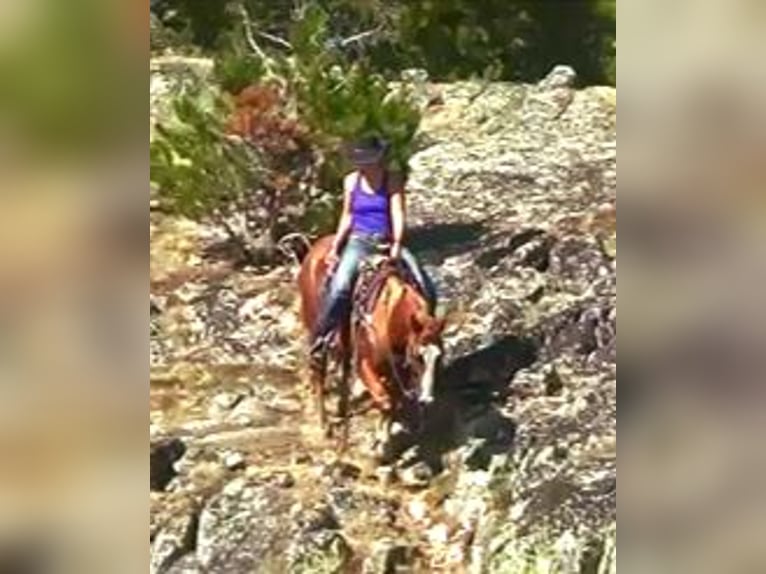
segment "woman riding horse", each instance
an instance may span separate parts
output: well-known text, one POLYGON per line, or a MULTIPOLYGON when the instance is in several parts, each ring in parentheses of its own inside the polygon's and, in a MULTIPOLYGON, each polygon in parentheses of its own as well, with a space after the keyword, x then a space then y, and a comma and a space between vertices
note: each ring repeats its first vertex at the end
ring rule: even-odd
POLYGON ((388 145, 379 138, 368 138, 357 142, 349 147, 349 157, 356 170, 344 177, 344 194, 343 209, 333 242, 326 259, 329 268, 335 268, 326 293, 323 298, 314 330, 311 351, 312 357, 323 356, 330 336, 346 318, 350 310, 352 290, 359 271, 360 264, 368 257, 377 253, 387 253, 391 260, 403 262, 428 300, 432 311, 436 303, 436 292, 432 281, 421 268, 412 254, 403 244, 405 225, 405 194, 403 177, 388 170, 385 162, 388 145))

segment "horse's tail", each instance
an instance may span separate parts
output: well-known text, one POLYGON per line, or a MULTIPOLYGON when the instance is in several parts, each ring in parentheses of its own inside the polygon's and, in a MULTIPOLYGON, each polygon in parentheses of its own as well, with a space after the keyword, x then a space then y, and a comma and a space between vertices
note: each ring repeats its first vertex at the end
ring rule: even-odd
POLYGON ((306 235, 297 232, 288 234, 279 239, 277 246, 280 251, 289 258, 294 259, 297 265, 301 265, 304 259, 308 253, 311 247, 311 241, 306 235))

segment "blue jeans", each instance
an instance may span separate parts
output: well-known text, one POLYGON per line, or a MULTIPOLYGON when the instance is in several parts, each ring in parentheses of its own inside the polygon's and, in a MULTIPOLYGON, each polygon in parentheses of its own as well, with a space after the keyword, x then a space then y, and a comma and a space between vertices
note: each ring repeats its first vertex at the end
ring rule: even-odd
MULTIPOLYGON (((345 319, 350 311, 350 307, 353 288, 358 275, 360 264, 368 257, 377 253, 381 253, 381 247, 384 243, 382 237, 351 234, 344 248, 337 266, 322 299, 322 303, 314 334, 315 339, 327 336, 345 319)), ((435 308, 437 296, 435 287, 431 279, 420 266, 415 258, 408 249, 402 248, 401 258, 429 300, 431 312, 435 308)))

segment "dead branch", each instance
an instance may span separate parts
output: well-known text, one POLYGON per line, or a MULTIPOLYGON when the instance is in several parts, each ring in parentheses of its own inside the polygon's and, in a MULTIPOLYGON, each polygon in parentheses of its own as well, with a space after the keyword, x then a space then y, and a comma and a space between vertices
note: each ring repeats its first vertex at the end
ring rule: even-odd
POLYGON ((376 28, 359 33, 351 36, 340 41, 339 44, 341 47, 345 47, 355 42, 359 42, 380 32, 384 28, 381 26, 376 27, 376 28))
POLYGON ((258 31, 257 35, 274 43, 289 50, 293 50, 293 46, 286 40, 280 37, 264 32, 258 31))

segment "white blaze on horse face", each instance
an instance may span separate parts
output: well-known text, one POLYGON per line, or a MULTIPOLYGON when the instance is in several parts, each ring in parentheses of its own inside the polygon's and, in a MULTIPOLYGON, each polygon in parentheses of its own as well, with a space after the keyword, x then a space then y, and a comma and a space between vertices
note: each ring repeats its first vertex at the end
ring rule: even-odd
POLYGON ((420 402, 424 404, 432 403, 433 399, 433 394, 435 383, 435 375, 437 362, 442 352, 438 346, 432 344, 426 346, 421 353, 425 364, 425 369, 421 381, 421 387, 420 402))

